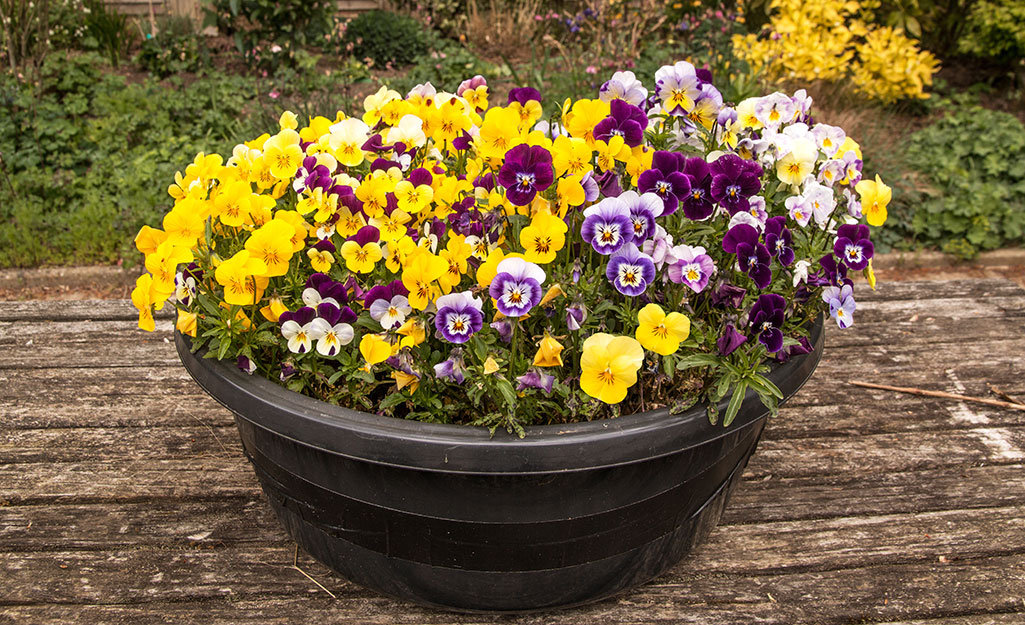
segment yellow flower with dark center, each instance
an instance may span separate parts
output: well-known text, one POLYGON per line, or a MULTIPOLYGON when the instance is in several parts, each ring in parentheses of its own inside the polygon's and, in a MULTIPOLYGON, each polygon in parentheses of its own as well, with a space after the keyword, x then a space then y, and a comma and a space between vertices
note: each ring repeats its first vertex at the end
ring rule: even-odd
POLYGON ((890 187, 884 184, 877 173, 874 181, 866 180, 859 181, 855 188, 861 198, 862 212, 871 226, 880 226, 884 224, 887 218, 887 207, 892 197, 892 192, 890 187))
POLYGON ((448 264, 443 258, 434 255, 420 247, 419 249, 410 256, 401 276, 403 284, 409 292, 408 300, 411 307, 418 310, 424 310, 440 293, 440 289, 435 282, 448 270, 448 264))
POLYGON ((342 244, 340 251, 342 257, 346 263, 346 268, 355 273, 368 273, 372 271, 376 265, 383 257, 383 252, 379 243, 375 241, 371 241, 361 245, 355 241, 349 240, 342 244))
POLYGON ((634 335, 643 347, 661 355, 669 355, 675 353, 679 348, 681 342, 689 336, 690 328, 690 319, 679 312, 671 312, 667 315, 659 305, 651 303, 643 307, 638 313, 639 325, 634 335))
POLYGON ((215 279, 224 289, 224 300, 227 304, 249 306, 259 301, 268 282, 268 278, 262 277, 267 270, 266 264, 258 258, 253 258, 248 250, 243 249, 230 258, 222 262, 215 270, 215 279))
POLYGON ((551 262, 556 258, 557 252, 563 248, 566 241, 565 237, 568 227, 563 220, 547 212, 542 212, 535 215, 529 226, 522 229, 520 233, 520 243, 524 249, 523 258, 530 262, 545 264, 551 262))
POLYGON ((244 247, 250 252, 251 256, 264 262, 267 270, 262 275, 266 277, 282 276, 288 272, 289 264, 293 254, 293 248, 291 239, 295 231, 291 224, 283 220, 276 219, 268 222, 256 230, 246 241, 244 247))
POLYGON ((582 390, 590 396, 608 404, 616 404, 625 399, 629 388, 637 382, 637 372, 643 363, 644 357, 643 349, 638 341, 631 337, 610 335, 605 333, 596 333, 585 340, 582 348, 580 385, 582 390))
POLYGON ((299 134, 294 130, 285 128, 281 130, 278 134, 270 138, 264 146, 263 157, 269 164, 269 168, 272 175, 279 180, 291 179, 300 167, 305 156, 300 146, 299 134))

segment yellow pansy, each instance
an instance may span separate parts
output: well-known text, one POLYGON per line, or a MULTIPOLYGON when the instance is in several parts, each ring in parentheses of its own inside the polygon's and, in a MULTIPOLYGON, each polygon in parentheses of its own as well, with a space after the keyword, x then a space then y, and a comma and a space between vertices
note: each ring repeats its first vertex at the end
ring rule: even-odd
POLYGON ((342 257, 346 263, 346 268, 350 271, 357 273, 368 273, 373 270, 377 262, 383 258, 383 252, 379 243, 375 241, 370 241, 362 245, 356 241, 350 240, 342 244, 340 251, 342 257))
POLYGON ((360 352, 367 364, 367 369, 372 366, 388 359, 392 354, 392 347, 385 337, 375 334, 366 334, 361 340, 359 347, 360 352))
POLYGON ((643 347, 661 355, 669 355, 675 353, 679 348, 681 342, 689 336, 690 328, 690 321, 688 317, 678 312, 671 312, 667 315, 659 305, 651 303, 643 307, 638 313, 638 319, 639 325, 634 335, 643 347))
POLYGON ((892 197, 892 191, 890 187, 884 184, 877 173, 874 181, 866 180, 861 181, 854 187, 860 196, 862 207, 862 212, 869 224, 873 226, 882 226, 887 218, 887 207, 892 197))
POLYGON ((524 249, 523 258, 530 262, 545 264, 554 261, 558 251, 564 247, 566 240, 565 234, 569 228, 563 220, 547 212, 542 212, 535 215, 529 225, 521 230, 519 239, 521 245, 524 249))
POLYGON ((268 162, 271 175, 280 180, 291 179, 299 168, 305 155, 300 147, 300 141, 299 134, 294 130, 285 128, 281 130, 278 134, 270 138, 264 146, 263 157, 268 162))
POLYGON ((131 299, 134 306, 139 312, 138 328, 148 331, 155 331, 155 322, 153 316, 152 279, 149 273, 144 273, 137 278, 136 285, 131 294, 131 299))
POLYGON ((197 332, 197 314, 179 309, 177 309, 176 329, 183 334, 188 336, 195 337, 197 332))
POLYGON ((591 164, 592 154, 592 149, 586 140, 579 138, 572 138, 560 135, 552 142, 552 162, 557 177, 562 176, 567 173, 573 175, 584 174, 593 169, 591 164))
POLYGON ((159 245, 167 239, 167 233, 161 230, 155 229, 145 224, 140 230, 134 241, 137 248, 143 254, 148 255, 154 252, 159 245))
POLYGON ((403 337, 399 343, 400 347, 412 347, 422 344, 426 339, 426 329, 422 321, 412 318, 405 321, 396 332, 403 337))
POLYGON ((563 361, 560 355, 564 348, 556 339, 546 332, 544 336, 538 345, 538 350, 533 360, 533 365, 540 367, 548 367, 563 366, 563 361))
POLYGON ((411 254, 403 270, 401 278, 403 284, 409 292, 408 300, 411 307, 418 310, 424 310, 440 293, 440 289, 435 283, 448 269, 448 263, 442 258, 420 248, 415 253, 411 254))
POLYGON ((327 273, 330 269, 334 262, 334 256, 329 250, 319 250, 315 248, 311 248, 307 250, 307 257, 311 260, 311 265, 315 271, 322 273, 327 273))
POLYGON ((580 99, 572 105, 572 112, 567 124, 567 129, 572 136, 584 139, 588 145, 593 145, 595 141, 593 134, 593 128, 610 114, 610 104, 601 100, 580 99))
POLYGON ((288 271, 289 263, 293 254, 292 237, 296 231, 288 221, 275 219, 268 222, 256 230, 246 241, 244 246, 250 253, 251 257, 256 258, 264 262, 266 266, 266 270, 262 275, 266 277, 284 276, 288 271))
POLYGON ((605 333, 596 333, 585 340, 582 349, 580 387, 586 394, 608 404, 620 403, 626 397, 628 390, 637 381, 637 372, 643 363, 644 357, 643 349, 638 341, 631 337, 610 335, 605 333))
POLYGON ((243 249, 230 258, 218 265, 215 271, 215 279, 224 289, 224 302, 231 305, 251 305, 259 301, 268 282, 268 278, 262 277, 267 271, 266 265, 261 259, 251 257, 248 250, 243 249))
POLYGON ((601 140, 595 140, 596 161, 599 171, 603 172, 615 169, 617 162, 626 163, 630 158, 632 154, 630 147, 626 145, 623 137, 618 135, 614 135, 609 138, 608 142, 601 140))
POLYGON ((277 323, 282 313, 287 312, 288 308, 284 304, 280 297, 270 297, 268 304, 260 309, 260 313, 268 320, 277 323))

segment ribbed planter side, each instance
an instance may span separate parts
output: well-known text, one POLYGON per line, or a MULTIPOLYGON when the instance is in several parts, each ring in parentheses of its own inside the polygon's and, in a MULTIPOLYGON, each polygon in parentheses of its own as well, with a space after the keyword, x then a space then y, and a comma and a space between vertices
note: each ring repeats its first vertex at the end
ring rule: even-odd
MULTIPOLYGON (((475 428, 411 422, 342 409, 293 393, 272 382, 240 372, 233 365, 191 355, 187 338, 177 335, 176 342, 185 367, 205 390, 235 413, 244 448, 273 507, 288 532, 306 551, 350 580, 389 595, 439 607, 473 611, 526 611, 578 604, 600 599, 653 578, 675 564, 713 529, 761 434, 767 413, 754 393, 749 393, 733 426, 710 426, 702 406, 676 416, 662 410, 591 423, 530 427, 523 439, 475 428)), ((789 398, 814 371, 824 347, 821 318, 811 332, 814 351, 776 368, 769 376, 789 398)))

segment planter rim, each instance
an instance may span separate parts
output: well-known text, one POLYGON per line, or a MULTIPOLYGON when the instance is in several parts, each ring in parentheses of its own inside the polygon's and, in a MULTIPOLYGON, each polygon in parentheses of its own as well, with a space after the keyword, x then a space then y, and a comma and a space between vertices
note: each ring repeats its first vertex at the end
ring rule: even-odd
MULTIPOLYGON (((589 422, 528 426, 522 439, 498 429, 492 437, 486 428, 461 425, 425 423, 352 410, 299 394, 261 376, 245 374, 233 364, 191 353, 191 339, 175 330, 175 345, 186 370, 205 391, 239 417, 299 444, 365 462, 428 471, 481 474, 522 474, 590 470, 627 464, 675 453, 733 433, 769 414, 754 391, 749 389, 737 417, 729 427, 710 425, 703 402, 673 416, 667 408, 589 422)), ((773 367, 768 376, 781 390, 785 399, 796 393, 812 375, 822 354, 824 338, 822 314, 809 329, 813 351, 773 367)), ((725 412, 729 398, 719 403, 720 414, 725 412)))

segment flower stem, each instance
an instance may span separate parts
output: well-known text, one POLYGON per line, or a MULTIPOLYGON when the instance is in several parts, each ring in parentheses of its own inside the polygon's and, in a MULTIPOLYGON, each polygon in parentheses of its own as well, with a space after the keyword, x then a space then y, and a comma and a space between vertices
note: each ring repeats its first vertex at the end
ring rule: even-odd
POLYGON ((514 379, 514 365, 517 357, 519 337, 519 317, 512 317, 511 349, 509 362, 508 377, 510 381, 514 379))

